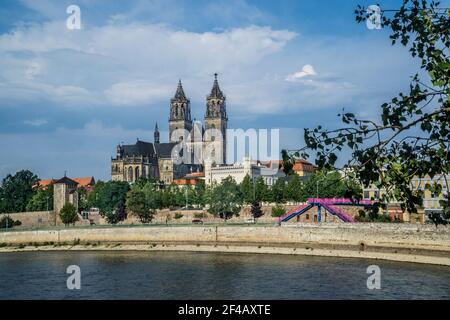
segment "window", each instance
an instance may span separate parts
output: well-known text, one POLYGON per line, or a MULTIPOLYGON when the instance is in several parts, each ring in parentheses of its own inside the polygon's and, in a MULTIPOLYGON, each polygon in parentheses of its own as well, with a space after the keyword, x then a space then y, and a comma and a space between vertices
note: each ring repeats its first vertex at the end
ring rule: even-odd
POLYGON ((364 199, 370 199, 370 195, 369 191, 364 191, 363 194, 364 199))
POLYGON ((140 176, 140 172, 139 167, 136 167, 135 170, 135 180, 137 180, 140 176))
POLYGON ((130 167, 128 169, 128 175, 127 179, 128 178, 127 180, 130 182, 134 181, 133 180, 133 169, 134 168, 130 167))

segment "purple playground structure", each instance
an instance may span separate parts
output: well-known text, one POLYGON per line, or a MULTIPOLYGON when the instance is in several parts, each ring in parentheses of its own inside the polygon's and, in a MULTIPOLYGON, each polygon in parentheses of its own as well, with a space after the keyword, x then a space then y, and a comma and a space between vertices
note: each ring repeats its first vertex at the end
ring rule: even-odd
POLYGON ((341 220, 345 222, 354 222, 353 217, 337 206, 340 205, 347 205, 368 206, 372 206, 375 201, 367 200, 362 200, 355 202, 349 199, 341 198, 309 198, 306 204, 302 205, 298 207, 294 208, 279 218, 279 222, 285 222, 297 216, 301 215, 309 210, 313 207, 317 207, 317 217, 318 222, 321 222, 321 209, 322 207, 331 214, 337 216, 341 220))

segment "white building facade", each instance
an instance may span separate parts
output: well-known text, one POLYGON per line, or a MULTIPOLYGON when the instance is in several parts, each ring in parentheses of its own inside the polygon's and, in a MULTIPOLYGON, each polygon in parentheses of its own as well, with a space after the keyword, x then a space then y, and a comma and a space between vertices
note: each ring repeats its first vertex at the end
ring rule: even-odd
POLYGON ((222 165, 213 165, 210 160, 205 160, 205 184, 208 186, 221 183, 221 181, 228 177, 232 177, 239 185, 247 175, 253 180, 262 177, 266 185, 271 186, 275 183, 277 179, 286 177, 285 176, 284 172, 277 167, 269 167, 259 164, 253 163, 249 157, 244 158, 242 163, 238 163, 222 165))

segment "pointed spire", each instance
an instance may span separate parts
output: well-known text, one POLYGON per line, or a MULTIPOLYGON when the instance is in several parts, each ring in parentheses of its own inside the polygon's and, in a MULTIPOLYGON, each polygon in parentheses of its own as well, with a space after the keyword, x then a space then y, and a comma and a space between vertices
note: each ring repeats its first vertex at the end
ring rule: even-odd
POLYGON ((209 98, 215 98, 224 99, 224 96, 221 90, 220 89, 217 78, 218 74, 216 72, 214 75, 215 79, 213 85, 209 98))
POLYGON ((186 101, 187 99, 184 92, 181 81, 181 79, 179 79, 179 80, 176 92, 174 98, 174 100, 182 101, 186 101))
POLYGON ((160 135, 157 122, 156 122, 155 126, 154 135, 154 143, 160 143, 160 135))

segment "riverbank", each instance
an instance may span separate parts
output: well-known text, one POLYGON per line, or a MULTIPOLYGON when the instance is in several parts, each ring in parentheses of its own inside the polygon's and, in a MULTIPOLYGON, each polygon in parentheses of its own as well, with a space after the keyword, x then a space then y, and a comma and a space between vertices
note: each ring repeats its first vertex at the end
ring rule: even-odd
POLYGON ((34 251, 89 250, 182 251, 249 253, 303 255, 376 259, 433 264, 450 266, 450 228, 407 224, 348 224, 339 223, 318 225, 306 224, 286 224, 280 227, 274 226, 185 226, 169 227, 163 226, 104 228, 95 227, 3 232, 0 233, 0 252, 34 251))

